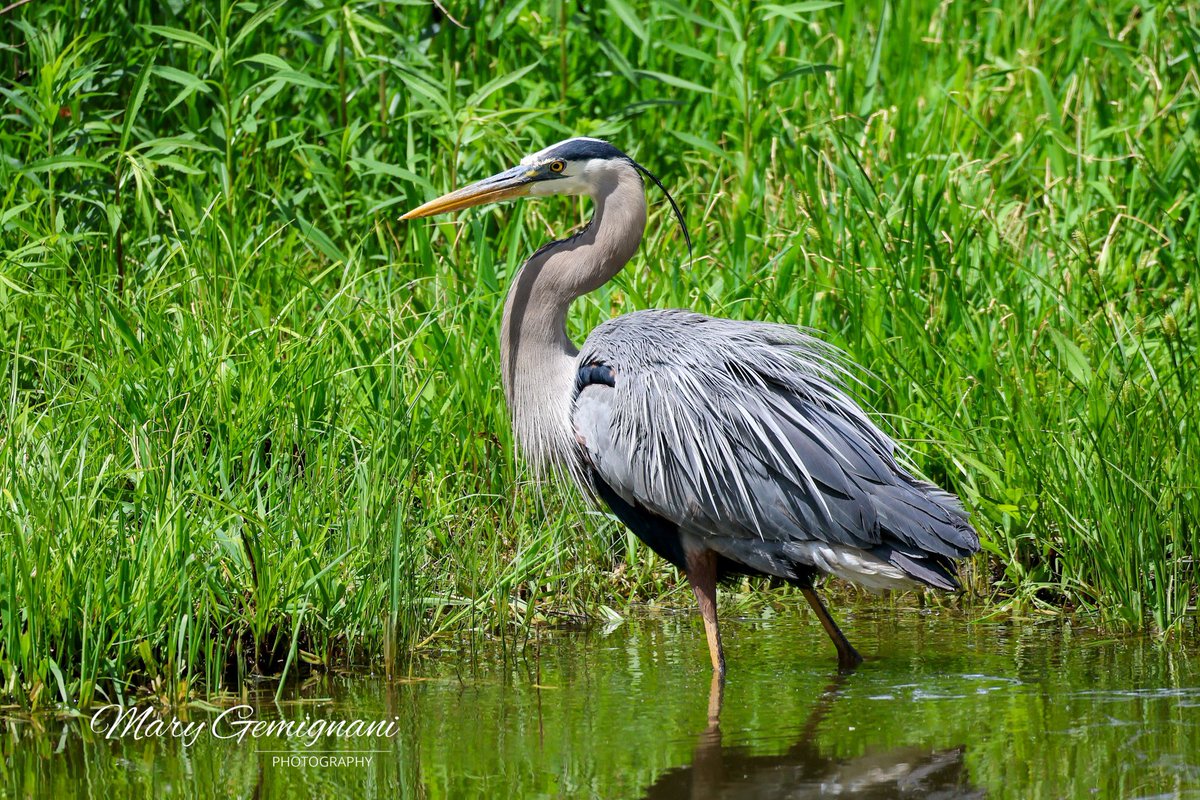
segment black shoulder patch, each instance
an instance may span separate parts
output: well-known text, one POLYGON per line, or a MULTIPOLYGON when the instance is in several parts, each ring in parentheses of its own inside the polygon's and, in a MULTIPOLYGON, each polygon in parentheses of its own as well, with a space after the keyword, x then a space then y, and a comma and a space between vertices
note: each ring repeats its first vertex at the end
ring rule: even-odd
POLYGON ((576 398, 586 386, 594 384, 602 384, 611 387, 615 387, 616 374, 614 370, 606 364, 593 362, 581 366, 576 375, 575 392, 576 398))

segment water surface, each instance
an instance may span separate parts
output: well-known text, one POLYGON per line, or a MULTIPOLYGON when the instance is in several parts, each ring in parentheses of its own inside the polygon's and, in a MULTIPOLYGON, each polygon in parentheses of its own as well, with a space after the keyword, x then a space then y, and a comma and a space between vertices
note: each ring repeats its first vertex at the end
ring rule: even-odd
MULTIPOLYGON (((392 721, 397 735, 370 739, 323 739, 310 748, 296 738, 219 739, 206 730, 189 747, 174 737, 107 738, 83 721, 9 720, 0 724, 0 797, 251 797, 358 796, 396 797, 799 798, 807 797, 1200 798, 1200 680, 1195 632, 1164 647, 1142 637, 1105 635, 1056 620, 1043 623, 972 622, 963 616, 884 607, 842 615, 845 631, 869 660, 853 674, 838 675, 831 646, 812 617, 799 611, 770 619, 730 619, 724 624, 730 675, 720 698, 713 694, 702 627, 695 615, 634 619, 614 627, 542 633, 520 646, 478 640, 454 645, 415 665, 411 679, 330 675, 290 688, 276 704, 269 688, 245 694, 257 719, 392 721)), ((209 724, 216 713, 193 707, 161 716, 209 724)))

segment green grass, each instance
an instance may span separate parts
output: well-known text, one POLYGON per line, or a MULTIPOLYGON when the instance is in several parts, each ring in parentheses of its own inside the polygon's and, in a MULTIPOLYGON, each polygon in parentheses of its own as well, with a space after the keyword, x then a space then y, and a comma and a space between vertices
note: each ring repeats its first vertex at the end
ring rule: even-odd
POLYGON ((986 545, 971 584, 988 603, 1096 611, 1112 624, 1170 632, 1195 605, 1200 532, 1197 262, 1200 249, 1200 16, 1191 5, 923 2, 762 5, 654 2, 444 4, 465 29, 434 17, 426 3, 78 3, 56 0, 9 10, 0 42, 0 698, 29 707, 91 704, 148 686, 165 697, 236 684, 244 675, 372 663, 394 668, 431 634, 468 627, 495 630, 647 599, 686 603, 673 574, 608 518, 580 515, 569 492, 531 486, 513 462, 497 364, 499 314, 507 280, 536 245, 586 218, 580 202, 525 202, 415 225, 396 221, 402 211, 569 134, 604 135, 658 173, 682 204, 697 244, 693 264, 658 196, 640 258, 612 284, 578 305, 576 338, 606 316, 648 306, 687 306, 712 314, 800 323, 820 329, 873 373, 866 397, 931 478, 962 494, 986 545))

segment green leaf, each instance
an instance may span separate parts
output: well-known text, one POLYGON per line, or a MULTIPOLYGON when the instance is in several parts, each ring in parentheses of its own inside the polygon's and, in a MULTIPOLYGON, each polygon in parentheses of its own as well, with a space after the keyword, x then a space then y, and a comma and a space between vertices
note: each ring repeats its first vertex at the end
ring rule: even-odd
POLYGON ((238 61, 237 64, 258 64, 269 67, 276 70, 291 70, 290 65, 282 58, 273 54, 262 53, 253 55, 238 61))
POLYGON ((165 156, 153 160, 154 166, 164 166, 187 175, 201 175, 205 174, 203 170, 194 167, 186 163, 177 157, 173 156, 165 156))
POLYGON ((133 150, 146 150, 148 154, 170 153, 182 149, 203 152, 218 152, 217 148, 195 139, 191 133, 183 136, 164 137, 152 139, 139 143, 133 150))
POLYGON ((644 42, 649 41, 645 27, 630 6, 623 0, 607 0, 607 4, 609 8, 624 24, 635 36, 644 42))
POLYGON ((712 94, 712 89, 675 76, 659 72, 647 70, 636 70, 635 74, 640 77, 647 77, 680 89, 701 93, 712 94))
POLYGON ((197 46, 213 54, 217 52, 216 47, 196 33, 172 27, 153 25, 140 25, 142 29, 171 40, 197 46))
POLYGON ((865 116, 869 115, 874 108, 879 71, 885 38, 890 21, 891 5, 885 4, 882 11, 871 59, 868 64, 864 83, 866 90, 862 95, 859 104, 859 113, 865 116))
POLYGON ((330 90, 334 88, 333 86, 309 75, 292 70, 281 70, 274 75, 271 80, 283 82, 299 86, 324 90, 330 90))
POLYGON ((411 182, 431 192, 436 191, 428 179, 411 171, 395 165, 385 163, 369 157, 352 157, 350 163, 361 168, 369 174, 381 174, 411 182))
POLYGON ((25 201, 14 205, 0 211, 0 228, 4 227, 10 220, 18 215, 25 210, 31 207, 33 203, 29 201, 25 201))
POLYGON ((296 221, 299 228, 304 235, 318 250, 332 261, 342 263, 346 262, 346 257, 337 247, 329 236, 302 217, 297 216, 296 221))
POLYGON ((694 47, 678 42, 664 41, 657 43, 659 46, 676 53, 684 57, 708 64, 713 64, 717 63, 717 59, 714 55, 694 47))
POLYGON ((1042 99, 1044 112, 1048 123, 1055 128, 1061 128, 1061 118, 1060 105, 1046 76, 1041 70, 1035 67, 1028 67, 1029 71, 1033 74, 1042 99))
POLYGON ((59 689, 61 699, 63 703, 69 705, 71 701, 67 691, 64 679, 61 671, 56 661, 52 658, 47 660, 48 666, 54 678, 59 689))
POLYGON ((793 78, 808 75, 818 75, 827 73, 837 71, 838 67, 827 64, 805 64, 785 71, 770 82, 769 85, 773 85, 793 78))
POLYGON ((172 67, 162 66, 155 66, 151 68, 153 73, 167 80, 178 84, 183 87, 179 94, 168 104, 165 110, 169 110, 182 102, 197 92, 206 94, 211 93, 211 88, 199 77, 172 67))
POLYGON ((474 107, 480 105, 488 97, 503 88, 520 79, 537 67, 542 66, 540 61, 517 70, 497 77, 487 83, 472 94, 465 103, 466 107, 474 107))
POLYGON ((440 90, 439 85, 421 73, 411 69, 401 68, 400 73, 401 79, 410 91, 430 100, 446 118, 452 119, 455 115, 446 97, 440 90))
POLYGON ((1081 389, 1085 389, 1090 385, 1092 377, 1092 369, 1085 355, 1077 345, 1055 329, 1047 328, 1049 333, 1056 347, 1060 360, 1060 366, 1065 367, 1073 382, 1077 384, 1081 389))
POLYGON ((765 4, 759 7, 764 13, 764 19, 770 19, 781 17, 798 22, 808 21, 804 17, 814 12, 842 5, 842 3, 835 0, 810 0, 803 2, 785 5, 773 4, 765 4))
POLYGON ((83 168, 92 169, 107 169, 101 162, 75 155, 61 155, 42 159, 24 167, 21 171, 28 174, 33 174, 43 172, 54 172, 69 169, 83 168))
POLYGON ((140 356, 142 352, 142 344, 128 323, 113 304, 107 295, 104 295, 104 302, 109 312, 110 318, 112 323, 121 337, 135 354, 140 356))
POLYGON ((274 15, 288 0, 278 0, 278 2, 272 4, 254 14, 237 35, 230 47, 230 51, 237 51, 242 43, 259 27, 274 15))
POLYGON ((18 294, 26 295, 30 294, 30 291, 16 283, 11 279, 0 272, 0 284, 2 284, 18 294))
POLYGON ((698 136, 692 134, 674 130, 669 133, 681 141, 718 158, 724 159, 726 154, 715 144, 698 136))
POLYGON ((152 73, 153 62, 143 68, 139 74, 128 104, 125 111, 120 138, 119 150, 125 151, 127 147, 132 128, 139 112, 149 84, 149 78, 152 73))

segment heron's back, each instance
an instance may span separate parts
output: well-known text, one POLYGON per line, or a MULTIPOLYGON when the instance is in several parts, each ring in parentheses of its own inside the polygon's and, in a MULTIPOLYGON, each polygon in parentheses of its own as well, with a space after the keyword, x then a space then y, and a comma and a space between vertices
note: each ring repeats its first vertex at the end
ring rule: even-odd
POLYGON ((843 388, 851 373, 840 352, 795 327, 712 318, 683 310, 640 311, 610 320, 594 330, 582 348, 571 417, 587 480, 629 526, 663 556, 680 565, 685 543, 717 551, 726 570, 807 582, 815 570, 835 574, 878 589, 918 582, 946 589, 957 587, 953 561, 978 551, 978 538, 955 497, 914 476, 895 459, 896 446, 863 412, 843 388))

